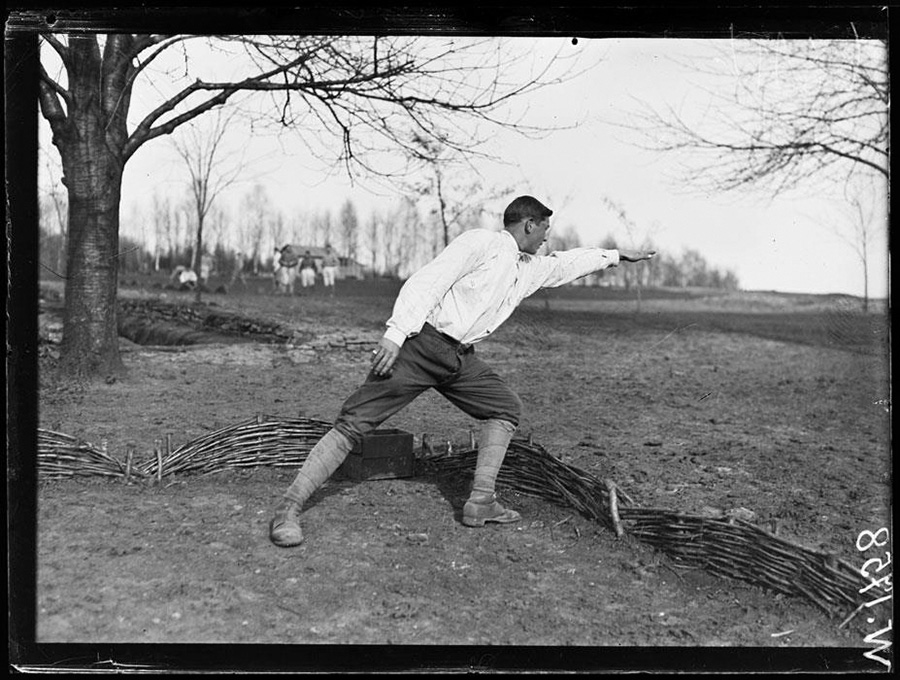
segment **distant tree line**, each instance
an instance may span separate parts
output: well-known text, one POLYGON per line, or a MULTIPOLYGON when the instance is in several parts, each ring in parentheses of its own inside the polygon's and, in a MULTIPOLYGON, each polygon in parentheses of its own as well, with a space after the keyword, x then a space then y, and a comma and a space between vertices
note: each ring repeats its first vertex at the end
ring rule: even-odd
MULTIPOLYGON (((645 239, 639 244, 641 249, 658 251, 651 264, 640 262, 638 266, 610 268, 585 277, 576 283, 583 285, 595 285, 619 287, 628 290, 634 287, 677 287, 681 288, 692 287, 714 288, 726 290, 739 290, 738 276, 731 270, 717 268, 709 264, 703 255, 695 249, 685 249, 678 255, 659 247, 650 239, 645 239)), ((584 245, 574 228, 570 227, 551 237, 548 243, 550 250, 560 250, 578 247, 584 245)), ((612 235, 607 235, 597 246, 608 249, 615 249, 621 246, 612 235)))
POLYGON ((670 287, 704 287, 728 290, 739 290, 739 281, 735 273, 727 268, 723 270, 709 265, 703 256, 695 249, 686 249, 677 257, 667 255, 663 252, 654 263, 657 279, 653 285, 658 285, 670 287))
MULTIPOLYGON (((452 224, 430 206, 429 193, 412 194, 389 212, 372 212, 362 218, 352 200, 345 200, 336 212, 327 210, 289 215, 273 207, 264 187, 258 184, 242 195, 233 209, 214 206, 207 217, 203 256, 211 263, 212 272, 232 273, 239 251, 243 256, 245 274, 261 275, 272 271, 274 249, 288 243, 313 246, 332 245, 341 256, 358 262, 373 276, 404 279, 443 248, 445 238, 496 221, 483 210, 472 209, 456 215, 452 224)), ((119 273, 171 272, 177 266, 191 266, 196 262, 195 215, 190 200, 176 201, 156 193, 152 198, 149 212, 133 209, 123 218, 118 257, 119 273)), ((577 285, 600 285, 630 289, 634 287, 704 287, 734 290, 740 286, 736 274, 710 265, 698 250, 688 249, 678 254, 669 253, 645 239, 641 248, 657 248, 658 254, 652 265, 604 270, 580 280, 577 285)), ((41 265, 49 275, 65 276, 66 231, 65 194, 45 192, 41 205, 41 265)), ((551 251, 590 245, 613 249, 619 246, 611 234, 597 244, 584 244, 571 226, 552 235, 548 245, 551 251)))

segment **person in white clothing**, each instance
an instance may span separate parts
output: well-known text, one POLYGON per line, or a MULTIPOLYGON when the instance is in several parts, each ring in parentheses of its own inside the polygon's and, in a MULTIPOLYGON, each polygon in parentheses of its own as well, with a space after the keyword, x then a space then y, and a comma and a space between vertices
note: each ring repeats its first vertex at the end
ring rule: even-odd
POLYGON ((297 267, 299 262, 299 258, 290 244, 287 244, 277 251, 277 264, 274 272, 275 294, 282 293, 288 295, 293 295, 297 276, 297 267))
POLYGON ((323 258, 322 266, 323 282, 325 288, 333 295, 335 290, 335 283, 340 262, 338 256, 333 250, 332 245, 327 245, 325 254, 323 258))
POLYGON ((201 257, 199 281, 204 286, 208 284, 212 269, 212 257, 205 255, 201 257))
POLYGON ((198 284, 198 275, 191 269, 182 265, 178 265, 173 271, 170 277, 171 280, 177 284, 180 290, 194 290, 198 284))
POLYGON ((315 283, 316 272, 315 261, 309 250, 306 250, 300 261, 300 269, 301 287, 306 288, 313 287, 315 283))
POLYGON ((524 299, 541 288, 561 286, 587 274, 621 263, 650 260, 656 251, 611 250, 596 248, 578 248, 542 256, 536 254, 547 238, 552 211, 532 196, 520 196, 512 201, 503 214, 504 230, 473 229, 458 236, 436 258, 412 275, 401 288, 384 333, 372 355, 370 371, 364 383, 345 401, 333 426, 312 449, 275 511, 269 526, 270 541, 283 548, 298 545, 304 540, 298 517, 308 498, 333 474, 359 440, 431 387, 482 424, 471 492, 463 508, 462 524, 479 528, 489 521, 504 524, 520 520, 519 512, 503 507, 495 498, 495 482, 522 409, 521 400, 493 370, 475 354, 475 345, 493 333, 524 299))

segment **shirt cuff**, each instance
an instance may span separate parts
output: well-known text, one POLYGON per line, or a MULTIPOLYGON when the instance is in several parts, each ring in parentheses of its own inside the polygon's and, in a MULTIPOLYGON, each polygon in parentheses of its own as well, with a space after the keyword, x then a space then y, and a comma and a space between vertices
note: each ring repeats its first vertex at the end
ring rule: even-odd
POLYGON ((613 249, 609 251, 612 255, 611 256, 611 266, 617 266, 620 262, 620 257, 618 249, 613 249))
POLYGON ((400 330, 394 327, 388 327, 383 336, 386 339, 394 343, 400 347, 404 344, 407 336, 400 330))

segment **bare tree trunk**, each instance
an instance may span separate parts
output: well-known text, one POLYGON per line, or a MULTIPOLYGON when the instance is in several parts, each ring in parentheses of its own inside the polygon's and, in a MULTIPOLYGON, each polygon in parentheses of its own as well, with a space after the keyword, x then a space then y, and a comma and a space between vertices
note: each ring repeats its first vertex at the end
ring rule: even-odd
POLYGON ((442 186, 442 179, 440 170, 436 168, 436 183, 439 205, 439 212, 443 229, 443 246, 446 248, 449 244, 450 240, 449 233, 449 226, 446 214, 446 202, 443 195, 442 186))
POLYGON ((203 288, 206 283, 203 277, 203 228, 204 216, 198 208, 197 220, 198 219, 196 239, 196 267, 194 271, 197 275, 197 284, 195 294, 195 301, 200 304, 202 297, 202 292, 203 288))
POLYGON ((116 308, 117 302, 119 222, 119 208, 122 174, 120 161, 97 136, 105 134, 101 126, 90 125, 81 130, 81 139, 68 145, 63 157, 66 185, 69 190, 69 234, 61 362, 70 372, 82 375, 119 373, 124 369, 119 352, 116 308))
MULTIPOLYGON (((72 36, 68 67, 70 93, 68 117, 62 116, 58 105, 47 97, 46 86, 42 95, 42 110, 53 126, 53 142, 60 151, 64 175, 62 180, 68 191, 69 229, 61 364, 68 372, 87 376, 117 374, 124 370, 118 347, 117 304, 119 227, 119 210, 124 159, 122 151, 126 137, 124 113, 127 105, 110 112, 104 111, 105 102, 99 90, 104 84, 113 97, 121 93, 121 100, 127 104, 128 94, 124 70, 112 70, 100 84, 97 79, 102 73, 102 61, 96 40, 90 36, 72 36)), ((119 55, 120 45, 116 40, 110 40, 107 45, 110 62, 119 55)))
POLYGON ((869 297, 868 274, 868 259, 865 254, 862 259, 863 268, 864 288, 863 311, 868 313, 869 307, 869 297))
POLYGON ((67 207, 63 205, 61 200, 57 193, 55 187, 51 193, 51 198, 53 202, 59 228, 60 242, 57 250, 56 271, 64 275, 64 265, 67 249, 68 231, 66 219, 67 207))

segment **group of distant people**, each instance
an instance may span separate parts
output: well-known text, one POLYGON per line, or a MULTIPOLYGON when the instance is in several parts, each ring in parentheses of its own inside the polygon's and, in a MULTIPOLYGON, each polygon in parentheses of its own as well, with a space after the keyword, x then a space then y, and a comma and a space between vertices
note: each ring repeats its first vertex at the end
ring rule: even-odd
MULTIPOLYGON (((325 289, 334 295, 335 287, 340 260, 331 245, 326 246, 324 254, 321 259, 321 265, 317 265, 317 259, 308 249, 300 256, 290 243, 274 249, 273 268, 274 293, 294 295, 296 280, 299 274, 301 288, 307 289, 315 286, 317 276, 320 271, 325 289)), ((172 286, 182 291, 193 290, 200 286, 205 286, 210 274, 211 264, 207 258, 203 258, 199 274, 190 267, 180 265, 175 267, 170 276, 172 286)), ((246 258, 242 251, 237 251, 234 258, 234 264, 228 284, 229 289, 237 284, 246 285, 246 276, 245 272, 246 258)))
MULTIPOLYGON (((315 286, 317 271, 316 259, 308 249, 299 255, 289 243, 280 248, 275 247, 274 256, 274 269, 273 276, 275 294, 293 294, 297 277, 299 272, 300 284, 303 289, 311 288, 315 286)), ((324 286, 333 296, 340 261, 332 246, 328 245, 322 258, 321 271, 324 286)))

